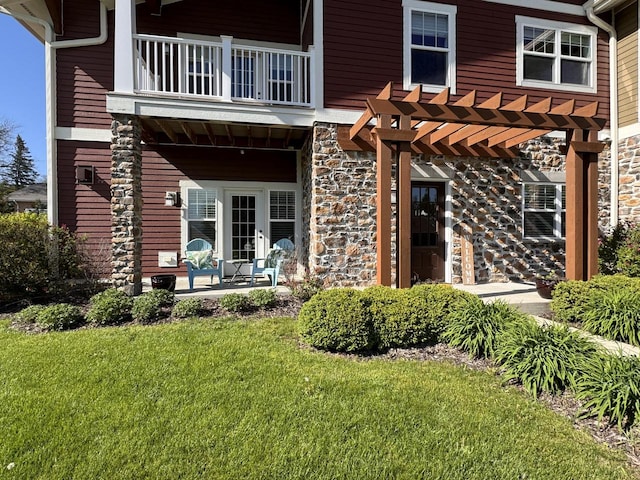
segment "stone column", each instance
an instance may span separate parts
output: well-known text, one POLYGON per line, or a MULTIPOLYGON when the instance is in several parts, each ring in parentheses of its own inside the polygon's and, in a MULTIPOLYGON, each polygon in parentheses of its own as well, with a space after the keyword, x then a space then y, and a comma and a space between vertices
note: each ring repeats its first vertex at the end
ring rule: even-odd
POLYGON ((114 286, 130 295, 140 294, 142 290, 142 271, 141 267, 142 245, 142 202, 141 179, 142 158, 141 145, 141 126, 137 116, 113 115, 112 134, 111 195, 112 231, 112 279, 114 286))

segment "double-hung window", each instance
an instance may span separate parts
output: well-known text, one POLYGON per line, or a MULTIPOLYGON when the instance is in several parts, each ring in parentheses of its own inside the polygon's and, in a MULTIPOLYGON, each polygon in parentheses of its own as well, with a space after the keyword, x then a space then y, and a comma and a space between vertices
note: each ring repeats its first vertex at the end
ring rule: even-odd
POLYGON ((295 229, 295 191, 270 191, 269 202, 270 240, 274 243, 279 240, 285 238, 294 241, 295 229))
POLYGON ((516 16, 517 32, 517 84, 521 86, 560 89, 592 93, 596 91, 596 53, 597 29, 589 26, 568 24, 519 16, 516 16))
POLYGON ((196 238, 201 238, 207 240, 212 246, 214 251, 217 250, 217 236, 218 220, 217 215, 218 211, 217 206, 217 190, 211 189, 189 188, 187 191, 187 206, 186 210, 187 224, 187 242, 196 238))
POLYGON ((555 238, 563 238, 565 234, 566 189, 564 184, 528 183, 523 183, 523 224, 524 236, 532 238, 538 237, 555 238))
POLYGON ((433 92, 439 92, 445 87, 450 87, 455 94, 455 43, 456 35, 455 28, 456 6, 440 4, 415 0, 403 0, 404 16, 404 86, 407 91, 417 85, 423 85, 424 91, 433 92))

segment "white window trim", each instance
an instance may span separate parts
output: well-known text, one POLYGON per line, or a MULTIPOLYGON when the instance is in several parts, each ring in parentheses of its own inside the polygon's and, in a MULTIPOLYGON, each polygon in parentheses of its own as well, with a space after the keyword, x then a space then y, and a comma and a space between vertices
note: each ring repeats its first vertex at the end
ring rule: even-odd
POLYGON ((423 91, 430 93, 440 93, 444 88, 449 87, 452 95, 456 93, 456 22, 457 6, 441 4, 416 0, 403 0, 402 4, 403 8, 403 88, 410 91, 420 84, 411 82, 411 11, 417 11, 447 15, 448 17, 448 39, 449 43, 448 52, 448 67, 445 85, 436 85, 422 84, 423 91))
MULTIPOLYGON (((532 240, 543 241, 545 240, 552 241, 562 240, 566 238, 561 235, 561 215, 563 211, 562 206, 562 188, 567 186, 565 182, 541 182, 529 181, 522 183, 521 197, 522 225, 523 238, 526 240, 532 240), (525 189, 526 185, 551 185, 555 186, 555 197, 554 204, 555 208, 554 213, 554 232, 553 236, 536 236, 526 235, 525 230, 525 212, 551 212, 551 209, 541 209, 529 208, 525 209, 525 189)), ((565 217, 566 219, 566 209, 564 209, 565 217)))
POLYGON ((585 25, 572 24, 516 15, 516 86, 550 89, 576 92, 597 93, 597 36, 598 32, 597 28, 585 25), (556 30, 555 79, 551 82, 524 79, 524 40, 524 26, 556 30), (561 57, 559 37, 561 32, 589 35, 592 40, 590 77, 588 86, 560 83, 560 64, 561 57))
POLYGON ((220 190, 215 186, 201 186, 196 184, 192 184, 187 186, 181 186, 181 193, 182 203, 181 207, 182 213, 181 240, 181 250, 185 251, 188 240, 189 222, 197 219, 190 219, 188 214, 189 190, 207 190, 215 193, 215 201, 216 207, 215 216, 215 220, 206 219, 205 221, 211 221, 216 223, 216 239, 213 251, 216 256, 220 256, 219 254, 221 251, 220 244, 221 221, 220 210, 221 206, 220 195, 220 190))
POLYGON ((286 222, 294 224, 294 238, 295 238, 298 222, 298 213, 299 207, 298 203, 299 201, 296 189, 294 188, 269 188, 266 193, 267 215, 265 218, 265 222, 271 245, 280 239, 271 238, 271 222, 286 222), (294 219, 273 219, 271 216, 271 192, 289 192, 294 193, 294 219))

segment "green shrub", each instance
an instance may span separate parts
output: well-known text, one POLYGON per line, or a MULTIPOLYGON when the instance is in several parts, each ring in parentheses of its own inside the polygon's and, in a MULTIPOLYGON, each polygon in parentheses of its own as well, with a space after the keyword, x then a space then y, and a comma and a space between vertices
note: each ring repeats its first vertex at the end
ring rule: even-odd
POLYGON ((618 340, 640 346, 640 291, 635 288, 624 287, 618 289, 604 290, 594 293, 588 304, 588 309, 585 314, 582 326, 585 330, 612 340, 618 340))
POLYGON ((292 296, 303 302, 307 301, 316 294, 323 290, 324 286, 321 280, 317 278, 313 278, 307 275, 303 280, 299 281, 292 278, 286 283, 289 288, 292 296))
POLYGON ((372 348, 376 347, 381 350, 397 347, 403 347, 417 344, 425 341, 420 322, 416 322, 417 315, 413 315, 409 307, 407 291, 384 286, 375 286, 365 289, 362 293, 362 299, 367 310, 374 336, 372 348))
POLYGON ((87 313, 87 320, 98 325, 119 324, 127 321, 130 317, 131 310, 133 305, 133 300, 125 292, 112 288, 94 295, 90 300, 90 307, 87 313))
POLYGON ((449 314, 458 310, 460 306, 478 297, 476 295, 454 288, 450 285, 444 284, 421 284, 413 286, 408 293, 422 298, 425 303, 423 310, 427 316, 427 321, 434 335, 439 337, 444 331, 448 323, 449 314))
POLYGON ((45 308, 43 305, 31 305, 21 310, 21 311, 16 314, 16 320, 22 323, 27 323, 31 324, 36 323, 37 319, 37 315, 45 308))
POLYGON ((203 303, 201 298, 196 297, 193 297, 180 300, 174 305, 171 313, 172 317, 179 318, 184 318, 195 317, 200 316, 204 309, 203 303))
POLYGON ((83 261, 78 248, 83 241, 63 227, 52 227, 47 222, 46 216, 33 213, 0 214, 0 243, 3 247, 3 255, 0 255, 0 302, 22 298, 49 297, 68 291, 68 280, 82 277, 83 261))
POLYGON ((514 307, 503 301, 497 301, 486 304, 476 297, 459 304, 456 310, 451 313, 448 318, 448 323, 442 335, 442 339, 447 343, 469 353, 472 357, 492 357, 496 351, 498 335, 512 324, 519 324, 530 322, 529 318, 514 307))
POLYGON ((248 296, 238 293, 231 293, 225 295, 219 299, 219 303, 221 307, 230 312, 236 313, 248 310, 251 306, 248 296))
POLYGON ((248 295, 250 303, 257 308, 268 308, 273 307, 276 303, 276 291, 273 289, 256 289, 250 291, 248 295))
POLYGON ((588 282, 576 280, 560 281, 554 289, 552 295, 552 300, 550 303, 550 308, 554 315, 554 320, 561 322, 581 322, 588 307, 589 299, 594 289, 594 285, 588 282))
POLYGON ((584 411, 583 416, 597 416, 600 420, 607 416, 611 424, 616 424, 621 428, 627 428, 632 426, 640 420, 640 358, 633 356, 623 356, 607 354, 593 356, 585 365, 576 385, 576 396, 584 401, 584 411))
POLYGON ((360 291, 346 288, 338 288, 319 292, 303 305, 298 318, 298 329, 303 340, 311 346, 325 350, 347 352, 360 352, 370 350, 374 344, 374 337, 372 325, 360 291))
POLYGON ((611 275, 619 273, 618 266, 618 259, 619 249, 626 243, 631 225, 627 222, 620 222, 608 232, 601 236, 598 249, 598 262, 599 272, 605 275, 611 275))
POLYGON ((555 394, 575 385, 578 373, 582 370, 587 359, 597 351, 595 345, 578 332, 572 332, 565 326, 540 326, 532 320, 528 322, 521 322, 507 329, 499 336, 495 358, 504 367, 506 380, 517 379, 526 391, 536 397, 542 392, 555 394))
POLYGON ((152 289, 144 294, 145 296, 155 298, 159 303, 161 307, 171 307, 175 302, 175 293, 165 289, 152 289))
POLYGON ((133 319, 139 322, 149 322, 159 317, 162 312, 162 299, 160 296, 152 294, 152 292, 149 292, 137 297, 133 301, 131 312, 133 319))
POLYGON ((80 307, 64 303, 44 307, 37 315, 36 321, 37 325, 46 330, 63 330, 73 328, 80 325, 85 321, 79 308, 80 307))
POLYGON ((631 277, 640 277, 640 225, 630 227, 623 245, 618 248, 617 255, 617 261, 616 266, 619 273, 631 277))

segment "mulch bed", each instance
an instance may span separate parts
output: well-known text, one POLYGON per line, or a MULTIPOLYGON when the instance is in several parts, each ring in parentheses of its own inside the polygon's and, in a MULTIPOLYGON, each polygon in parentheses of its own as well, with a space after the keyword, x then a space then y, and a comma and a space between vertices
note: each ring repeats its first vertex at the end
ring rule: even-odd
MULTIPOLYGON (((585 431, 597 441, 625 453, 631 466, 636 469, 640 469, 640 425, 622 434, 617 427, 596 419, 579 417, 582 410, 582 403, 566 391, 563 395, 542 394, 537 400, 555 412, 568 418, 573 422, 574 428, 585 431)), ((404 360, 447 362, 454 365, 475 370, 492 370, 499 374, 499 367, 489 360, 469 357, 466 353, 445 344, 440 343, 419 348, 403 349, 392 349, 382 354, 362 355, 331 353, 326 354, 362 360, 377 358, 393 361, 404 360)), ((215 299, 203 299, 206 312, 201 316, 206 317, 215 317, 232 315, 242 318, 254 318, 297 317, 303 303, 292 297, 278 297, 276 305, 268 309, 256 309, 238 313, 231 313, 224 310, 215 299)), ((42 330, 35 326, 13 323, 12 328, 31 333, 41 333, 42 330)), ((164 323, 178 321, 168 317, 154 323, 164 323)), ((12 316, 9 314, 0 314, 0 318, 12 316)), ((522 388, 511 381, 510 386, 522 388)), ((100 328, 98 327, 84 326, 83 328, 100 328)), ((129 325, 136 323, 131 321, 129 325)))

